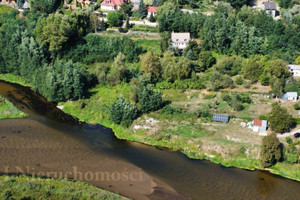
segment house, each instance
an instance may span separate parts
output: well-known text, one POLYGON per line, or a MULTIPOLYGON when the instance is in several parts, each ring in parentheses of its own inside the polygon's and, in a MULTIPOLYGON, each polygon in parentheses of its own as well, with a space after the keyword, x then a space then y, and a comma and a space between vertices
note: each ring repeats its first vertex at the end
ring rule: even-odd
POLYGON ((102 0, 104 1, 100 4, 101 6, 101 8, 102 10, 115 11, 119 10, 121 5, 126 1, 124 0, 102 0))
POLYGON ((294 77, 299 77, 300 75, 300 65, 295 65, 291 64, 289 65, 288 66, 289 72, 291 72, 294 77))
POLYGON ((213 121, 217 122, 228 123, 229 121, 229 115, 225 114, 213 114, 213 121))
POLYGON ((262 120, 254 119, 252 123, 253 123, 252 130, 254 132, 266 132, 267 128, 268 128, 268 124, 267 120, 262 120))
POLYGON ((153 6, 150 6, 150 8, 149 6, 147 10, 148 14, 147 16, 149 19, 152 13, 153 17, 156 15, 158 7, 153 6))
POLYGON ((284 94, 281 100, 284 101, 291 101, 296 102, 298 100, 298 96, 297 92, 288 92, 284 94))
POLYGON ((190 40, 190 33, 176 33, 172 32, 171 37, 172 42, 172 46, 175 48, 181 49, 185 49, 187 47, 190 40))
POLYGON ((132 2, 133 6, 132 10, 135 11, 139 10, 140 0, 129 0, 132 2))
POLYGON ((275 18, 277 9, 276 3, 271 1, 267 1, 269 2, 263 2, 263 8, 266 12, 267 13, 271 15, 272 15, 273 18, 275 18))

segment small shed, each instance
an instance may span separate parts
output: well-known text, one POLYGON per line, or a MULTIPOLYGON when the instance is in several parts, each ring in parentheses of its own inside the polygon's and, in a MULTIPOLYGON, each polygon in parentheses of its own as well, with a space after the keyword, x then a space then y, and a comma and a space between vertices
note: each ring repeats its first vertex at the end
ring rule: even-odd
POLYGON ((217 122, 228 123, 229 121, 229 115, 225 114, 213 114, 213 121, 217 122))
POLYGON ((283 101, 291 101, 296 102, 298 100, 298 96, 297 92, 288 92, 284 94, 282 98, 283 101))
POLYGON ((264 132, 266 131, 268 127, 268 123, 267 120, 261 120, 255 119, 254 121, 253 119, 253 123, 252 130, 254 132, 264 132))

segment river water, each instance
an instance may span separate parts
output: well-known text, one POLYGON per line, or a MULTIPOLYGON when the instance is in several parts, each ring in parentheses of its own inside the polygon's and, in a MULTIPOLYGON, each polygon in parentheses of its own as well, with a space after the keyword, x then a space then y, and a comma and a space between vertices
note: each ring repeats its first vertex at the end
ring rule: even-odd
POLYGON ((64 177, 87 182, 99 187, 139 200, 148 199, 162 200, 169 199, 181 199, 212 200, 216 199, 229 200, 258 200, 263 199, 300 200, 300 183, 274 175, 264 171, 251 171, 235 168, 227 168, 206 161, 192 160, 180 153, 159 149, 136 143, 117 139, 109 128, 98 125, 92 125, 81 123, 75 118, 62 112, 40 95, 34 92, 29 88, 18 85, 0 81, 0 95, 5 96, 19 108, 31 116, 26 119, 16 119, 0 120, 0 174, 23 174, 55 178, 64 177))

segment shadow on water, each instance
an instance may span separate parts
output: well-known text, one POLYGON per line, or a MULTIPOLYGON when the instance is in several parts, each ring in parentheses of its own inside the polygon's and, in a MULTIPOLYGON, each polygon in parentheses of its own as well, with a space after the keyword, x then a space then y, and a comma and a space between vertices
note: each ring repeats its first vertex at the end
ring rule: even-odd
MULTIPOLYGON (((32 152, 32 148, 21 149, 26 158, 26 161, 13 160, 9 157, 0 161, 0 165, 18 162, 19 165, 25 166, 24 162, 36 163, 34 167, 45 170, 53 169, 63 171, 74 166, 74 163, 84 171, 91 171, 95 169, 118 169, 141 170, 155 182, 136 183, 128 180, 123 183, 115 183, 109 180, 100 183, 84 178, 77 179, 89 182, 100 187, 114 191, 116 190, 123 194, 136 199, 142 199, 141 196, 134 196, 143 186, 149 184, 150 191, 141 193, 148 199, 239 199, 248 200, 252 199, 300 199, 300 183, 277 176, 264 171, 251 171, 234 168, 227 168, 205 161, 188 159, 183 153, 175 152, 117 139, 109 128, 99 125, 81 123, 75 118, 62 112, 53 104, 48 102, 39 94, 33 92, 28 88, 0 81, 0 94, 6 97, 19 108, 30 115, 30 119, 20 120, 12 120, 0 121, 0 128, 4 130, 0 134, 0 151, 7 154, 2 146, 9 145, 9 139, 18 139, 26 146, 28 142, 32 147, 42 145, 51 145, 47 150, 39 149, 40 153, 32 152), (1 140, 7 140, 6 144, 1 144, 1 140), (54 143, 59 147, 53 148, 54 143), (34 158, 29 155, 34 154, 34 158), (48 159, 43 158, 48 155, 48 159)), ((20 154, 16 147, 9 151, 12 155, 20 154)))

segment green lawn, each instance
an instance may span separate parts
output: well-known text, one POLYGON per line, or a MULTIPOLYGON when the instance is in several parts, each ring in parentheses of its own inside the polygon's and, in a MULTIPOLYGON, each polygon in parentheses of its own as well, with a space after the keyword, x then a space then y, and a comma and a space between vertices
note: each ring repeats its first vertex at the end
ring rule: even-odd
POLYGON ((15 83, 25 86, 27 86, 31 87, 31 84, 27 83, 22 77, 11 74, 0 74, 0 80, 3 80, 8 82, 15 83))
POLYGON ((10 102, 5 98, 0 96, 0 119, 17 118, 24 118, 29 116, 25 113, 19 110, 10 102))
POLYGON ((13 10, 13 8, 8 6, 2 5, 0 5, 0 13, 9 12, 12 10, 13 10))
POLYGON ((55 180, 57 179, 49 179, 35 178, 21 175, 23 176, 0 176, 0 199, 44 199, 67 200, 75 199, 78 200, 91 200, 89 199, 98 200, 126 200, 127 198, 121 196, 98 188, 90 185, 86 183, 80 182, 70 181, 63 179, 55 180))
POLYGON ((135 43, 140 46, 147 51, 151 51, 157 54, 160 54, 161 53, 160 44, 160 40, 152 40, 142 39, 138 39, 133 41, 135 42, 135 43))

